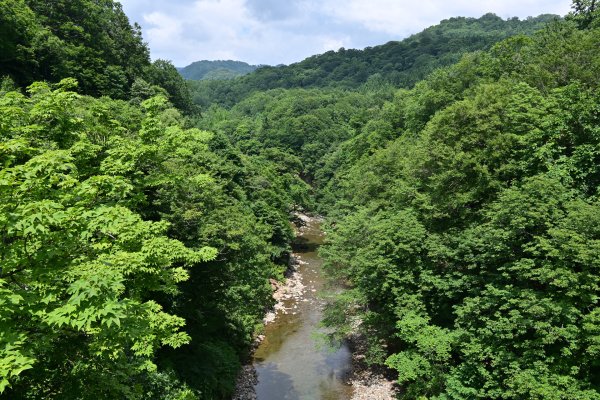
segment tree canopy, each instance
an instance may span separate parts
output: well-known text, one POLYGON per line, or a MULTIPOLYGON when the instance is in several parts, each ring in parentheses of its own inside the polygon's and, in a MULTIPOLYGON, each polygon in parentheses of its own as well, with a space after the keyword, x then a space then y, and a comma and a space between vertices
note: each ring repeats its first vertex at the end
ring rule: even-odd
POLYGON ((240 61, 226 60, 211 61, 205 60, 194 62, 187 66, 179 69, 180 73, 184 79, 195 80, 218 80, 233 79, 233 78, 245 75, 256 70, 258 66, 248 64, 240 61))
POLYGON ((467 52, 489 49, 494 43, 518 34, 531 34, 559 16, 551 15, 544 15, 524 20, 513 18, 505 20, 493 14, 487 14, 478 19, 461 17, 452 18, 401 41, 395 41, 362 50, 343 48, 310 57, 300 62, 286 66, 262 66, 252 73, 230 81, 207 81, 191 83, 192 91, 197 103, 206 106, 215 103, 230 107, 253 93, 278 88, 315 88, 332 87, 348 89, 356 89, 370 80, 380 80, 398 87, 410 88, 437 68, 454 64, 467 52))
POLYGON ((563 20, 550 16, 504 20, 489 14, 479 19, 453 18, 408 39, 368 49, 330 52, 288 67, 265 67, 228 82, 193 83, 193 97, 175 67, 165 59, 151 62, 138 25, 131 26, 118 3, 111 1, 68 1, 0 0, 0 241, 0 399, 225 399, 231 396, 238 371, 261 328, 263 313, 273 304, 271 280, 283 278, 293 234, 289 222, 295 209, 313 210, 326 216, 327 243, 320 249, 328 277, 345 288, 328 294, 324 321, 336 341, 358 333, 368 340, 367 362, 388 368, 396 375, 403 399, 600 399, 600 91, 600 31, 596 1, 573 1, 573 12, 563 20))

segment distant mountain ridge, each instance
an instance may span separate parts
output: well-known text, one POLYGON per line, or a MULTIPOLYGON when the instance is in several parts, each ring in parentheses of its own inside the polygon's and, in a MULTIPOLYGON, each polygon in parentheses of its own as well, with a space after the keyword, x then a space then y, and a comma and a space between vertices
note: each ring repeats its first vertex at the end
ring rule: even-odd
POLYGON ((203 107, 216 102, 226 106, 231 106, 254 92, 278 88, 311 88, 334 87, 349 89, 358 88, 370 79, 391 84, 397 87, 409 88, 437 68, 454 64, 466 53, 488 49, 496 43, 509 37, 521 34, 530 35, 541 29, 552 20, 562 18, 558 15, 546 14, 521 20, 517 17, 505 19, 489 12, 480 18, 457 17, 444 20, 439 23, 401 41, 391 41, 385 44, 363 49, 341 49, 309 57, 303 61, 286 66, 262 66, 255 71, 242 77, 226 81, 208 81, 196 82, 192 87, 195 102, 203 107))
POLYGON ((241 61, 227 60, 217 60, 213 61, 205 60, 197 61, 183 68, 178 68, 178 70, 184 79, 193 80, 226 80, 245 75, 252 72, 258 68, 259 66, 249 64, 241 61))

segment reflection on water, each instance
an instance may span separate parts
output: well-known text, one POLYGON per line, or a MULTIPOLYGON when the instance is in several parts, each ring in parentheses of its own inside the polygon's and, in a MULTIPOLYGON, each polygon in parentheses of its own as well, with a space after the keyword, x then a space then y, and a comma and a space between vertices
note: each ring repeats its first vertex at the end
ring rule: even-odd
POLYGON ((292 377, 279 371, 276 364, 272 363, 261 363, 261 367, 259 373, 260 382, 257 386, 257 395, 258 399, 273 399, 292 400, 301 399, 295 390, 293 384, 292 377))
POLYGON ((324 284, 320 271, 322 262, 316 251, 323 238, 318 221, 311 221, 301 234, 294 249, 296 254, 304 263, 299 266, 306 292, 301 300, 290 299, 285 302, 286 308, 293 309, 296 314, 279 314, 274 322, 266 326, 265 339, 258 348, 254 356, 254 364, 258 373, 258 382, 256 389, 258 400, 343 400, 351 397, 351 388, 342 381, 350 366, 350 352, 346 346, 334 351, 319 345, 315 337, 319 330, 318 325, 322 316, 322 302, 316 295, 324 284))

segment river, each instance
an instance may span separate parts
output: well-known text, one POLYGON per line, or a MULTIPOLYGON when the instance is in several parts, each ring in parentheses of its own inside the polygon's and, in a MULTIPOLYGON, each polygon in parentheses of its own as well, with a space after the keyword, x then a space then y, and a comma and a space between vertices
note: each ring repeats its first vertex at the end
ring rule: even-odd
POLYGON ((324 280, 321 274, 322 259, 318 256, 317 249, 323 241, 324 235, 317 219, 311 218, 306 220, 306 225, 299 230, 293 249, 293 256, 299 263, 297 268, 304 290, 301 296, 284 300, 285 310, 277 313, 275 320, 265 327, 265 337, 254 354, 254 366, 258 375, 258 382, 255 388, 258 400, 345 400, 352 397, 352 388, 344 381, 351 364, 351 354, 346 346, 334 350, 322 345, 316 335, 321 331, 319 327, 324 305, 319 295, 324 286, 324 280))

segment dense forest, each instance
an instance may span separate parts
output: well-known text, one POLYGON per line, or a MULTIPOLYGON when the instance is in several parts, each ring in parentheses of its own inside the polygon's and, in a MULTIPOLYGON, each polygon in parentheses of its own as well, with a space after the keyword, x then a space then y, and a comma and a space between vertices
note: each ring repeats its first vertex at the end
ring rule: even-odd
POLYGON ((248 74, 256 70, 259 66, 250 65, 244 62, 239 61, 225 60, 211 61, 204 60, 194 62, 187 66, 179 69, 179 72, 184 79, 193 80, 224 80, 231 79, 248 74))
POLYGON ((267 67, 231 80, 186 83, 169 61, 151 61, 138 25, 131 26, 120 5, 112 0, 51 1, 0 0, 0 233, 0 399, 228 399, 236 376, 272 302, 270 279, 282 279, 293 234, 289 221, 294 210, 303 209, 326 215, 327 244, 321 250, 329 279, 345 288, 329 294, 324 323, 332 329, 332 343, 358 333, 368 338, 367 362, 394 370, 404 399, 600 399, 600 51, 600 13, 594 0, 576 0, 566 19, 543 16, 522 21, 487 15, 479 19, 453 18, 403 41, 369 49, 332 52, 286 67, 267 67))
POLYGON ((530 34, 540 29, 546 23, 558 17, 553 15, 545 15, 521 21, 517 18, 505 20, 493 14, 488 14, 478 19, 459 17, 446 20, 406 39, 362 50, 350 49, 341 49, 310 57, 301 62, 286 66, 263 66, 254 73, 230 82, 193 82, 191 85, 195 103, 206 107, 216 103, 230 107, 255 92, 278 88, 315 88, 334 87, 348 89, 356 89, 369 81, 376 82, 383 81, 397 87, 409 88, 437 68, 450 65, 458 61, 464 53, 487 49, 496 42, 518 34, 530 34))
POLYGON ((9 0, 1 3, 2 46, 15 52, 2 52, 2 87, 0 91, 0 230, 2 234, 0 284, 0 397, 14 399, 138 398, 143 399, 224 398, 231 391, 241 357, 260 325, 265 308, 271 304, 269 278, 281 278, 284 258, 293 232, 287 223, 292 206, 303 203, 309 188, 292 168, 298 161, 284 154, 278 162, 263 155, 242 154, 225 135, 198 130, 189 115, 195 109, 180 101, 190 95, 184 82, 170 62, 151 62, 138 30, 130 27, 118 3, 110 1, 46 2, 9 0), (58 43, 60 66, 37 54, 48 54, 35 35, 52 36, 58 43), (101 86, 110 70, 123 72, 122 86, 101 86), (131 47, 139 49, 139 58, 113 59, 113 54, 131 54, 131 47), (123 35, 118 38, 105 38, 92 29, 123 35), (128 29, 114 30, 110 24, 119 22, 128 29))

